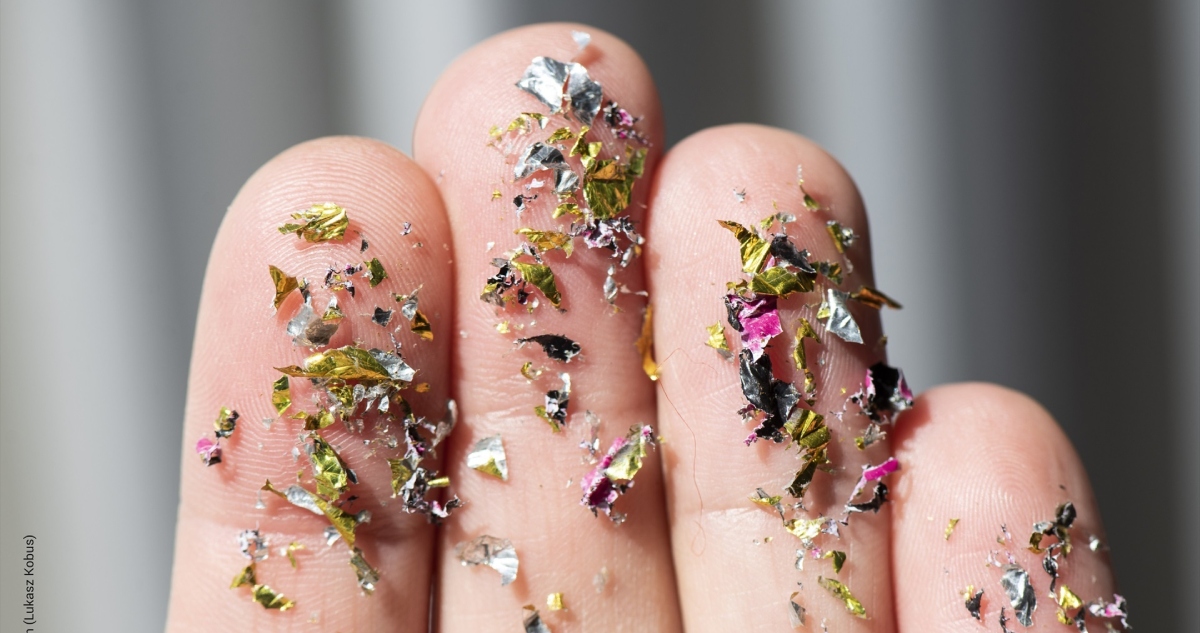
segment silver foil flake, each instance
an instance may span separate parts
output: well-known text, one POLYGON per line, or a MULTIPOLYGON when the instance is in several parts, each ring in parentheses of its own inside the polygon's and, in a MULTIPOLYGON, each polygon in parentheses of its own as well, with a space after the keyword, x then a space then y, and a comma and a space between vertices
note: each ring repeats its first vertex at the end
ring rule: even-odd
POLYGON ((407 364, 399 355, 389 352, 377 349, 369 349, 368 353, 383 366, 388 373, 391 379, 406 382, 411 382, 415 376, 416 370, 407 364))
POLYGON ((1032 615, 1036 608, 1036 597, 1026 570, 1016 565, 1008 565, 1005 569, 1001 580, 1001 584, 1005 591, 1018 621, 1025 627, 1032 626, 1032 615))
POLYGON ((860 329, 849 310, 847 304, 849 294, 829 287, 826 291, 826 296, 818 311, 818 318, 825 319, 826 329, 846 341, 853 343, 863 343, 860 329))
POLYGON ((798 591, 792 593, 789 599, 788 606, 789 621, 793 629, 800 629, 805 625, 806 611, 796 600, 799 593, 798 591))
POLYGON ((583 50, 590 44, 591 39, 591 35, 586 32, 574 30, 570 33, 580 52, 583 50))
POLYGON ((237 537, 240 550, 243 556, 255 562, 263 560, 267 558, 269 554, 269 549, 266 538, 262 536, 258 529, 251 529, 240 532, 237 537))
POLYGON ((550 109, 551 114, 559 113, 563 108, 563 99, 569 99, 571 111, 581 123, 590 123, 600 111, 602 96, 601 84, 591 79, 586 68, 578 63, 566 63, 546 57, 535 57, 524 74, 516 84, 518 88, 534 96, 550 109))
POLYGON ((505 586, 511 583, 516 579, 518 572, 519 560, 511 541, 487 535, 483 535, 471 541, 460 543, 456 546, 456 552, 464 566, 486 565, 497 571, 501 576, 501 585, 505 586))
POLYGON ((541 171, 550 170, 554 172, 555 177, 554 190, 556 194, 563 195, 569 194, 579 187, 579 177, 566 162, 565 158, 560 150, 552 146, 536 142, 528 146, 524 152, 517 160, 513 173, 516 180, 521 180, 541 171))
POLYGON ((467 466, 476 470, 495 476, 503 481, 507 481, 508 475, 508 470, 505 451, 501 435, 497 434, 478 441, 467 456, 467 466))
MULTIPOLYGON (((337 332, 339 324, 337 321, 325 321, 312 309, 311 295, 306 295, 304 302, 296 314, 288 323, 287 332, 292 337, 294 344, 314 348, 328 345, 333 335, 337 332)), ((330 304, 335 305, 336 297, 330 304)))

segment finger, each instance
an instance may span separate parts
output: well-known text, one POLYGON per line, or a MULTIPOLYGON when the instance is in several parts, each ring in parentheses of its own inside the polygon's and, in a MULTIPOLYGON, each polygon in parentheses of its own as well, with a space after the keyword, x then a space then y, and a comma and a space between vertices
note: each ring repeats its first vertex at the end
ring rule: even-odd
MULTIPOLYGON (((1046 411, 1025 396, 990 385, 968 384, 937 388, 921 396, 899 424, 893 441, 904 470, 894 487, 893 526, 893 573, 897 590, 897 618, 902 631, 960 631, 975 627, 995 628, 1004 607, 1010 630, 1062 631, 1050 591, 1051 576, 1042 568, 1045 556, 1027 550, 1033 524, 1054 520, 1057 506, 1071 500, 1078 515, 1069 530, 1072 542, 1071 553, 1054 553, 1058 569, 1057 588, 1066 587, 1084 601, 1099 599, 1113 602, 1114 582, 1107 555, 1089 550, 1090 538, 1104 539, 1100 518, 1086 474, 1069 441, 1046 411), (1000 579, 1011 562, 1027 572, 1036 602, 1032 628, 1021 627, 1000 579), (981 624, 971 617, 963 595, 968 586, 981 590, 981 624), (946 530, 952 518, 959 521, 947 538, 946 530)), ((1104 630, 1100 620, 1088 620, 1088 625, 1104 630)), ((1079 611, 1077 607, 1066 610, 1072 618, 1079 611)), ((1043 546, 1058 540, 1045 536, 1043 546)))
POLYGON ((281 490, 295 483, 316 490, 304 446, 310 442, 296 411, 314 412, 331 404, 301 377, 290 380, 292 406, 280 416, 272 404, 272 383, 282 375, 273 368, 301 364, 311 349, 294 345, 285 328, 302 303, 298 292, 291 293, 275 314, 268 264, 308 280, 318 315, 335 295, 345 315, 330 347, 354 344, 390 350, 389 330, 372 322, 374 307, 397 308, 391 293, 408 293, 424 283, 419 306, 433 324, 434 342, 419 341, 398 313, 391 322, 407 362, 419 370, 414 380, 431 384, 429 393, 401 392, 417 414, 440 419, 446 396, 452 298, 447 264, 449 232, 435 187, 414 163, 383 143, 357 138, 329 138, 300 145, 276 157, 249 180, 230 207, 212 251, 199 312, 186 414, 181 497, 169 625, 173 631, 276 630, 312 625, 318 630, 419 630, 426 625, 433 531, 422 516, 405 514, 391 494, 388 458, 400 457, 404 448, 388 448, 388 436, 400 435, 399 422, 381 414, 365 414, 362 403, 348 419, 366 418, 361 432, 339 422, 318 432, 358 476, 340 502, 347 513, 370 511, 371 521, 358 527, 355 544, 382 575, 372 596, 360 591, 346 538, 328 546, 322 532, 331 522, 260 490, 267 478, 281 490), (251 601, 249 586, 230 590, 231 579, 248 564, 235 540, 240 531, 257 527, 269 541, 270 557, 256 564, 255 579, 296 602, 286 613, 267 609, 251 601), (351 221, 344 241, 309 243, 276 230, 295 212, 328 201, 345 207, 351 221), (332 291, 323 282, 327 269, 379 258, 389 276, 375 288, 355 274, 356 294, 332 291), (233 435, 223 442, 222 462, 206 468, 193 449, 199 437, 213 438, 213 420, 222 406, 241 414, 233 435), (295 569, 279 550, 294 542, 301 544, 295 569), (360 235, 370 243, 361 253, 360 235), (411 234, 405 235, 404 222, 411 222, 411 234))
MULTIPOLYGON (((737 240, 717 222, 728 219, 748 226, 779 210, 796 215, 785 227, 797 248, 808 248, 812 261, 853 262, 853 270, 839 286, 847 291, 872 283, 865 214, 853 182, 834 160, 809 141, 784 131, 741 125, 709 129, 683 141, 664 159, 652 204, 649 234, 650 287, 657 309, 656 346, 662 369, 659 420, 667 441, 664 448, 673 545, 685 623, 690 631, 776 631, 788 626, 791 593, 799 591, 795 601, 807 610, 807 620, 840 631, 889 631, 892 624, 886 504, 878 514, 853 514, 837 536, 825 533, 812 541, 816 549, 844 551, 848 557, 840 574, 832 569, 832 559, 807 559, 802 571, 796 569, 796 553, 803 544, 784 529, 782 517, 749 502, 758 487, 788 504, 798 501, 784 491, 801 465, 797 449, 765 440, 743 445, 754 424, 742 424, 738 413, 747 403, 739 387, 738 358, 726 361, 706 345, 707 326, 726 322, 726 283, 744 279, 737 240), (817 583, 820 576, 839 580, 865 606, 867 620, 853 616, 841 601, 817 583), (840 257, 826 228, 832 219, 862 236, 840 257), (797 167, 802 165, 805 189, 822 209, 809 212, 797 180, 797 167), (746 192, 742 203, 734 192, 746 192)), ((770 353, 776 377, 801 387, 803 380, 791 365, 790 355, 801 316, 809 320, 820 340, 806 347, 817 396, 812 409, 822 415, 832 434, 828 452, 830 472, 817 472, 802 501, 807 510, 787 509, 787 518, 845 517, 843 509, 865 463, 881 464, 890 453, 886 439, 860 452, 852 441, 867 425, 847 397, 861 388, 865 369, 884 358, 877 311, 864 305, 850 305, 865 344, 851 344, 836 337, 816 317, 822 286, 839 287, 822 277, 814 291, 779 300, 784 332, 772 339, 770 353)))
MULTIPOLYGON (((673 630, 678 624, 657 457, 653 455, 617 508, 630 518, 619 526, 581 507, 580 481, 591 468, 578 444, 589 437, 584 410, 599 416, 603 448, 634 425, 654 420, 654 392, 634 345, 642 327, 642 297, 621 293, 614 309, 603 298, 606 269, 616 261, 607 250, 589 250, 579 238, 569 259, 559 250, 544 253, 562 296, 560 313, 535 289, 538 306, 531 310, 513 303, 502 309, 481 300, 481 287, 497 269, 490 261, 521 245, 516 228, 566 231, 572 217, 551 218, 557 199, 548 187, 525 191, 530 179, 512 182, 515 156, 488 146, 488 128, 505 125, 521 112, 546 112, 548 108, 513 86, 536 55, 569 61, 577 52, 571 29, 590 31, 591 43, 577 58, 602 85, 605 96, 644 118, 637 127, 652 139, 646 174, 652 173, 662 136, 658 100, 646 67, 629 47, 607 33, 576 25, 552 24, 522 28, 493 38, 465 54, 447 70, 424 105, 414 136, 415 158, 439 183, 454 233, 458 314, 455 364, 462 428, 451 441, 447 467, 469 502, 457 521, 449 522, 442 533, 439 612, 443 631, 470 631, 510 626, 520 621, 522 604, 545 605, 548 593, 562 592, 569 611, 542 614, 553 630, 673 630), (504 588, 491 570, 463 567, 454 553, 456 544, 484 535, 512 540, 521 561, 516 582, 504 588), (477 440, 501 434, 511 472, 507 483, 466 467, 466 454, 477 440), (533 413, 550 389, 560 389, 559 372, 570 373, 572 388, 565 431, 556 434, 533 413), (549 360, 537 345, 514 346, 516 337, 563 334, 580 344, 581 354, 567 363, 549 360), (532 384, 517 372, 526 361, 548 370, 532 384), (538 194, 519 218, 511 202, 517 194, 538 194), (598 574, 610 579, 601 592, 593 583, 598 574)), ((580 123, 555 116, 547 127, 516 138, 514 153, 565 125, 577 131, 580 123)), ((590 139, 605 143, 604 156, 623 154, 601 118, 594 119, 590 139)), ((641 261, 636 259, 616 276, 634 292, 643 288, 641 261)), ((629 212, 640 226, 649 175, 635 184, 629 212)))

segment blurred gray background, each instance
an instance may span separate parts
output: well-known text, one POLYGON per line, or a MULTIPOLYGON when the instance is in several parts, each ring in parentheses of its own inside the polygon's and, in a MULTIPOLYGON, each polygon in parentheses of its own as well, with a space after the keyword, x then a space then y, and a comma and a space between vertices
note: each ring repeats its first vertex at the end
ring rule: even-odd
POLYGON ((671 143, 706 125, 750 120, 797 130, 826 145, 853 173, 871 209, 879 284, 907 307, 885 315, 892 357, 919 389, 947 381, 990 380, 1023 390, 1042 401, 1066 427, 1093 477, 1122 585, 1140 631, 1183 631, 1200 596, 1200 435, 1196 402, 1200 381, 1200 10, 1198 2, 693 2, 681 3, 502 1, 391 2, 2 0, 0 14, 0 264, 0 476, 0 626, 17 631, 23 587, 18 574, 25 533, 37 534, 38 631, 155 631, 163 626, 172 552, 181 418, 194 317, 210 244, 223 212, 244 179, 272 155, 299 141, 326 134, 374 135, 408 151, 413 122, 427 90, 454 56, 493 33, 528 22, 574 18, 613 31, 641 51, 660 85, 671 143))

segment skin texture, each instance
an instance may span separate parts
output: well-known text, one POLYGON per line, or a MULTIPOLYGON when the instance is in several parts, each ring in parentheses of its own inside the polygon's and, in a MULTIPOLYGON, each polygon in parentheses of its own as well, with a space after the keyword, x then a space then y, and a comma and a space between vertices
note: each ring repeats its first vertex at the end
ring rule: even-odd
MULTIPOLYGON (((653 80, 634 50, 607 33, 583 25, 553 24, 512 30, 475 46, 447 70, 426 101, 414 135, 414 160, 374 140, 325 138, 286 150, 251 177, 231 206, 213 248, 200 309, 186 415, 177 549, 168 630, 425 631, 519 630, 522 604, 544 605, 547 593, 563 592, 568 611, 541 613, 552 631, 786 631, 789 594, 808 610, 807 630, 874 632, 974 630, 960 595, 968 584, 984 587, 985 625, 994 629, 1003 597, 999 569, 984 564, 989 552, 1007 548, 1031 574, 1040 604, 1031 631, 1060 630, 1038 556, 1022 549, 1032 523, 1052 518, 1055 506, 1070 498, 1079 510, 1075 551, 1062 562, 1062 580, 1085 600, 1111 596, 1114 586, 1106 557, 1084 547, 1089 534, 1104 535, 1085 474, 1066 438, 1043 410, 1018 394, 983 384, 932 389, 898 419, 887 440, 860 452, 851 441, 866 425, 845 398, 860 388, 865 367, 886 359, 877 312, 859 303, 851 308, 863 331, 864 346, 839 341, 816 321, 816 293, 783 302, 784 331, 770 350, 779 377, 797 381, 788 357, 799 316, 816 326, 821 342, 807 345, 820 396, 815 406, 833 430, 832 471, 818 473, 799 516, 838 516, 864 465, 896 456, 903 468, 886 479, 893 496, 880 513, 852 515, 838 538, 821 536, 817 545, 847 552, 846 566, 835 575, 828 559, 811 559, 794 569, 796 541, 776 515, 747 501, 757 486, 780 495, 798 465, 795 452, 764 441, 746 447, 736 367, 705 346, 705 326, 724 321, 724 282, 741 279, 736 242, 716 219, 752 223, 780 208, 798 216, 786 231, 818 261, 838 259, 824 224, 835 219, 862 236, 846 254, 854 266, 841 289, 873 284, 866 211, 850 176, 820 147, 791 133, 757 126, 728 126, 699 132, 662 155, 662 119, 653 80), (267 429, 259 420, 274 417, 269 398, 276 367, 300 362, 308 351, 293 346, 283 329, 300 304, 296 293, 273 312, 267 264, 318 283, 328 266, 382 259, 390 278, 341 302, 349 317, 333 343, 388 347, 387 331, 368 321, 374 306, 398 307, 390 296, 422 286, 420 306, 433 323, 435 341, 423 342, 402 328, 396 338, 430 392, 410 396, 416 411, 437 420, 447 396, 459 402, 460 424, 440 451, 453 490, 469 504, 439 528, 397 510, 382 457, 399 455, 335 426, 322 432, 360 477, 352 509, 373 512, 357 543, 383 576, 373 597, 359 594, 343 542, 327 548, 319 534, 327 523, 264 492, 265 509, 255 509, 256 491, 267 478, 285 488, 307 464, 292 458, 300 423, 281 419, 267 429), (615 311, 600 299, 608 259, 599 252, 549 253, 566 311, 499 309, 478 299, 492 259, 520 244, 515 228, 565 228, 570 219, 550 220, 551 193, 519 218, 513 211, 512 160, 488 145, 487 129, 543 106, 511 85, 535 55, 572 59, 571 29, 591 32, 592 44, 578 57, 609 97, 643 119, 637 127, 653 141, 645 175, 635 186, 631 215, 649 239, 641 256, 617 278, 632 292, 651 292, 660 381, 648 380, 633 344, 642 328, 642 297, 622 293, 615 311), (652 423, 663 440, 618 506, 630 519, 620 526, 579 506, 585 409, 601 416, 601 450, 635 423, 652 423), (271 539, 271 557, 258 565, 259 579, 298 602, 293 611, 267 611, 227 584, 246 563, 237 550, 236 533, 257 526, 271 539), (349 209, 353 223, 346 243, 310 244, 275 231, 291 212, 330 200, 349 209), (512 539, 522 561, 517 582, 502 588, 494 571, 459 565, 454 545, 482 534, 512 539), (242 413, 236 435, 224 443, 225 463, 206 469, 193 454, 196 439, 209 433, 221 405, 242 413), (511 477, 503 483, 465 467, 465 455, 478 439, 499 433, 504 437, 511 477), (572 374, 571 420, 557 435, 532 413, 561 370, 572 374), (516 346, 515 337, 559 333, 578 341, 584 352, 565 365, 548 359, 536 345, 516 346), (840 579, 865 604, 870 618, 856 619, 816 581, 822 576, 840 579), (795 179, 797 164, 821 210, 807 211, 795 179), (295 571, 277 550, 293 540, 304 544, 295 571), (548 369, 532 386, 517 371, 526 360, 548 369), (994 538, 1006 522, 1016 542, 1002 546, 994 538), (951 517, 962 520, 949 541, 941 533, 951 517), (603 568, 609 580, 599 593, 592 580, 603 568), (356 230, 372 243, 360 256, 356 230)), ((293 409, 313 408, 308 392, 299 388, 293 409)))

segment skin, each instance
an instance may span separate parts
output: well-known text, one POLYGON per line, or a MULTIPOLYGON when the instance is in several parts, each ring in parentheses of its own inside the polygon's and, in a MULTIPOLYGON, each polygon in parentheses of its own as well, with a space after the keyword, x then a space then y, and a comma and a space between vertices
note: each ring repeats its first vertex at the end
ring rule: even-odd
MULTIPOLYGON (((1107 558, 1082 546, 1090 534, 1105 538, 1086 475, 1068 440, 1045 411, 1020 394, 982 383, 942 386, 920 395, 883 441, 860 453, 850 441, 865 425, 850 409, 841 421, 830 415, 832 472, 820 473, 804 501, 809 511, 838 517, 863 465, 896 456, 903 469, 887 478, 891 499, 878 514, 853 514, 838 539, 822 536, 817 544, 849 555, 840 575, 823 559, 794 568, 795 538, 782 529, 778 516, 746 500, 756 487, 780 494, 797 466, 795 453, 764 441, 745 448, 736 366, 704 346, 704 327, 724 319, 724 282, 741 278, 733 237, 714 220, 754 223, 777 205, 798 215, 787 232, 817 260, 837 258, 824 224, 835 219, 864 237, 846 253, 855 264, 842 289, 872 284, 866 211, 849 174, 816 144, 788 132, 746 124, 703 130, 663 154, 661 111, 653 81, 636 52, 610 34, 582 25, 551 24, 516 29, 483 42, 454 62, 433 89, 416 124, 413 160, 377 141, 345 137, 314 140, 285 151, 252 176, 232 204, 214 244, 200 309, 186 412, 181 499, 168 630, 439 631, 519 630, 522 604, 544 605, 547 593, 563 591, 568 611, 541 613, 553 631, 787 631, 787 602, 794 590, 808 614, 807 630, 870 632, 975 630, 959 595, 968 584, 984 588, 984 626, 993 631, 1004 600, 999 569, 984 564, 1005 522, 1017 541, 1006 546, 1032 577, 1040 604, 1031 631, 1060 630, 1038 556, 1022 548, 1030 527, 1068 498, 1077 506, 1076 551, 1062 562, 1062 580, 1085 600, 1112 596, 1114 582, 1107 558), (416 410, 436 419, 447 396, 459 402, 460 425, 439 452, 464 508, 438 528, 392 507, 386 463, 339 425, 322 432, 360 476, 355 509, 371 509, 374 519, 360 529, 359 546, 384 577, 373 597, 359 594, 341 544, 326 548, 319 535, 327 522, 264 493, 265 509, 255 509, 257 490, 268 477, 284 488, 306 464, 291 457, 298 423, 281 419, 267 429, 258 421, 276 416, 268 398, 277 367, 303 358, 282 330, 300 303, 295 293, 275 313, 265 272, 268 263, 316 281, 329 264, 361 261, 356 242, 308 244, 274 230, 291 212, 325 200, 344 205, 389 271, 389 280, 341 303, 349 316, 334 342, 387 347, 386 331, 362 316, 423 284, 419 299, 437 334, 432 343, 399 334, 406 357, 432 389, 411 398, 416 410), (514 229, 549 222, 548 205, 535 205, 519 220, 511 210, 511 168, 486 142, 485 130, 541 105, 511 86, 533 56, 575 57, 572 28, 593 34, 580 60, 613 100, 643 118, 638 127, 653 141, 646 172, 635 188, 631 214, 649 241, 619 281, 653 296, 659 382, 648 381, 633 343, 642 329, 641 298, 622 294, 616 314, 598 298, 609 259, 581 247, 570 259, 550 253, 566 312, 541 305, 527 333, 565 333, 581 344, 584 354, 560 368, 533 346, 518 348, 494 327, 499 320, 530 324, 516 309, 501 314, 477 297, 492 258, 517 245, 514 229), (620 527, 579 507, 584 409, 600 415, 603 447, 633 423, 651 423, 664 439, 617 507, 630 518, 620 527), (258 565, 259 578, 299 604, 288 612, 266 611, 227 583, 244 564, 233 537, 256 525, 271 539, 272 556, 258 565), (453 546, 485 532, 513 540, 521 560, 517 582, 502 588, 494 571, 461 566, 453 546), (208 433, 219 406, 235 406, 243 416, 221 465, 206 469, 194 456, 194 439, 208 433), (573 387, 569 430, 555 435, 531 413, 560 370, 571 371, 573 387), (465 467, 465 455, 477 439, 502 432, 511 474, 503 483, 465 467), (837 577, 866 605, 869 618, 854 618, 816 579, 837 577), (819 212, 804 211, 795 166, 803 164, 806 189, 823 205, 819 212), (552 370, 531 386, 516 371, 528 359, 552 370), (295 571, 277 549, 293 540, 305 544, 295 571), (610 579, 601 593, 592 580, 603 567, 610 579), (961 521, 949 541, 942 534, 950 517, 961 521), (745 204, 736 203, 733 189, 748 191, 745 204)), ((771 350, 779 377, 796 381, 787 356, 798 316, 812 320, 822 340, 808 347, 818 386, 817 411, 836 412, 861 385, 864 368, 886 358, 877 312, 858 304, 852 308, 867 344, 851 346, 828 333, 815 321, 816 295, 805 295, 782 310, 785 332, 771 350)))

